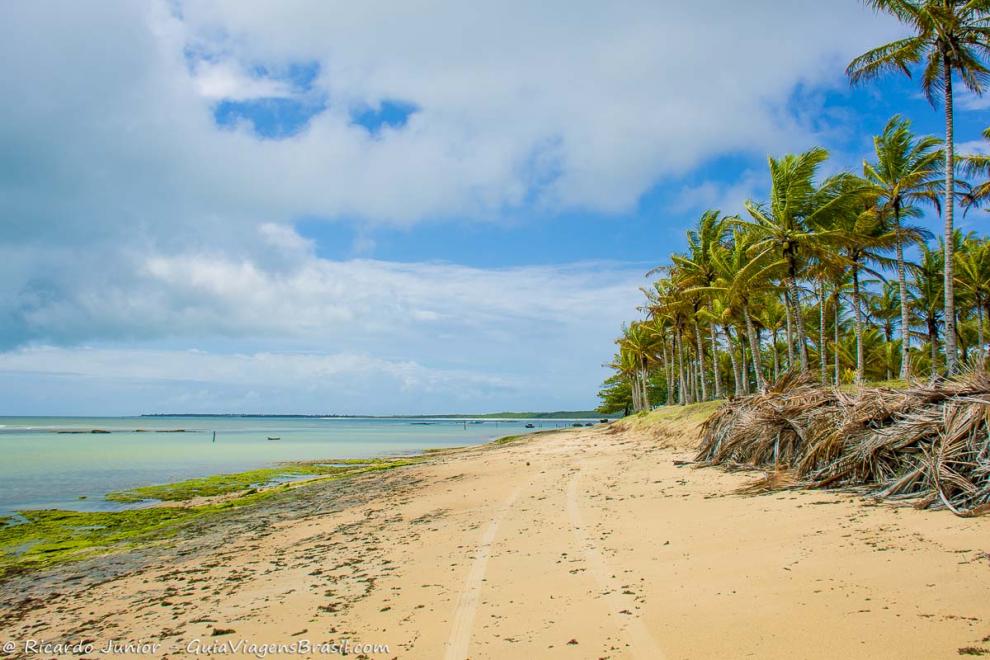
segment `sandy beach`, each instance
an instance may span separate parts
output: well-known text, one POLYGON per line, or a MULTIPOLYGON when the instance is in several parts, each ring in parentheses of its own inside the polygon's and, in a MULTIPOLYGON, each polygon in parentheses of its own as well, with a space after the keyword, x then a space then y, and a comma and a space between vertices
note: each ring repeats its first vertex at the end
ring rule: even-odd
MULTIPOLYGON (((95 656, 112 641, 155 656, 198 654, 262 655, 273 645, 296 645, 303 656, 325 657, 321 644, 347 640, 351 654, 394 658, 795 658, 945 658, 990 652, 990 520, 868 502, 851 494, 801 491, 752 496, 735 492, 759 475, 688 467, 702 415, 673 412, 656 425, 622 424, 538 434, 508 443, 440 453, 421 464, 347 480, 299 487, 286 501, 183 536, 169 545, 11 578, 2 588, 0 641, 16 644, 11 655, 26 655, 24 643, 93 643, 95 656)), ((55 647, 42 655, 70 655, 55 647)))

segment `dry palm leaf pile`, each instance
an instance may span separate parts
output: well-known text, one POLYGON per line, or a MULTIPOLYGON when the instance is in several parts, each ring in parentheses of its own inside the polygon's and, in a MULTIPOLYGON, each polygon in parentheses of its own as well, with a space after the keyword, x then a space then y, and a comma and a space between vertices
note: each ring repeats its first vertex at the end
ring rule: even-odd
POLYGON ((758 468, 768 470, 767 487, 853 488, 879 499, 914 500, 919 508, 947 508, 958 515, 971 516, 990 511, 990 373, 976 372, 951 380, 930 384, 916 384, 906 390, 864 389, 852 394, 820 386, 812 375, 786 375, 765 392, 727 402, 703 424, 697 462, 729 468, 758 468))

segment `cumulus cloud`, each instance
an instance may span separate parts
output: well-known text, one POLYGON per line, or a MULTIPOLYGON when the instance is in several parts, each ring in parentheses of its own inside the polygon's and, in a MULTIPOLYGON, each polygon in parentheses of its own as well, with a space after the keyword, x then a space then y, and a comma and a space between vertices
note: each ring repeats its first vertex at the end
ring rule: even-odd
POLYGON ((726 183, 715 181, 704 181, 697 185, 681 187, 672 202, 672 209, 676 211, 701 211, 709 209, 720 209, 727 214, 744 214, 744 205, 747 200, 761 200, 766 192, 766 174, 752 170, 745 170, 734 182, 726 183))
MULTIPOLYGON (((0 412, 15 410, 19 416, 64 389, 86 389, 85 399, 98 392, 102 414, 134 414, 138 412, 200 412, 335 413, 386 414, 398 411, 413 412, 431 407, 434 412, 466 411, 479 400, 518 404, 542 389, 538 383, 463 370, 427 368, 414 361, 388 360, 357 353, 210 353, 193 350, 172 350, 41 346, 0 353, 0 391, 6 396, 0 412), (41 394, 29 390, 32 384, 44 384, 48 391, 41 394)), ((78 391, 68 405, 78 406, 78 391)))
POLYGON ((5 101, 0 107, 0 345, 10 351, 34 344, 77 345, 81 342, 269 342, 277 351, 300 349, 311 355, 357 354, 455 372, 475 359, 477 371, 496 378, 545 373, 560 391, 592 391, 610 351, 609 337, 635 305, 638 268, 599 264, 486 270, 450 264, 328 260, 292 227, 300 218, 356 225, 355 254, 373 256, 375 225, 414 226, 422 221, 484 222, 577 210, 600 214, 627 212, 649 188, 721 154, 802 148, 817 127, 789 107, 794 88, 838 85, 848 57, 896 33, 896 28, 864 11, 857 0, 819 1, 724 3, 431 2, 420 4, 223 0, 136 2, 110 0, 98 4, 4 3, 0 9, 0 82, 5 101), (264 134, 253 121, 218 121, 217 109, 233 107, 246 116, 274 99, 289 109, 295 129, 264 134), (406 108, 399 121, 362 122, 362 112, 406 108), (569 361, 594 366, 577 371, 569 361), (531 362, 529 370, 504 367, 531 362))
MULTIPOLYGON (((374 412, 440 410, 466 411, 533 407, 534 399, 544 406, 564 408, 590 403, 620 321, 635 315, 643 269, 616 263, 483 269, 440 263, 403 264, 371 260, 329 261, 306 253, 312 248, 275 231, 278 241, 297 251, 292 267, 268 268, 246 259, 235 260, 219 254, 148 255, 121 279, 96 270, 99 284, 50 279, 19 300, 5 326, 16 330, 0 360, 0 413, 20 414, 50 397, 53 384, 86 383, 87 397, 99 391, 123 413, 167 409, 192 411, 327 411, 374 412)), ((57 400, 58 411, 79 403, 79 395, 57 400)))
POLYGON ((192 73, 196 88, 200 95, 211 100, 225 100, 240 101, 263 98, 290 98, 294 95, 291 86, 286 82, 249 74, 230 62, 206 62, 195 63, 192 73))
POLYGON ((581 208, 611 213, 627 209, 660 177, 682 173, 710 156, 732 151, 786 148, 804 139, 808 131, 785 109, 795 84, 838 84, 845 58, 882 38, 885 29, 855 2, 754 2, 735 12, 735 4, 627 3, 623 5, 441 2, 403 7, 373 3, 249 2, 212 1, 171 4, 106 2, 97 9, 69 3, 52 12, 44 3, 6 4, 0 30, 0 51, 6 62, 24 62, 0 72, 5 98, 17 100, 0 108, 6 160, 18 164, 12 181, 5 182, 25 231, 72 227, 74 239, 92 225, 145 223, 144 230, 247 221, 304 214, 332 217, 345 214, 374 222, 405 224, 437 216, 497 217, 500 211, 536 201, 550 209, 581 208), (219 131, 210 112, 215 100, 292 95, 283 81, 245 73, 255 67, 274 71, 302 61, 320 69, 313 84, 330 99, 327 108, 312 118, 307 129, 287 140, 258 140, 247 127, 219 131), (398 98, 419 108, 404 127, 373 136, 352 121, 351 110, 398 98), (223 53, 219 61, 188 61, 203 50, 223 53))

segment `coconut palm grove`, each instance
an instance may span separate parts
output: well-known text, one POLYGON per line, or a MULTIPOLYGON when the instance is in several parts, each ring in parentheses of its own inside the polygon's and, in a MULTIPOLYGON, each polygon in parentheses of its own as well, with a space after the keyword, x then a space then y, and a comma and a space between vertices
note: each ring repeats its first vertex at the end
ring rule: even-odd
POLYGON ((946 378, 986 366, 986 326, 990 305, 990 238, 955 228, 956 212, 985 214, 990 191, 990 155, 954 153, 953 86, 981 96, 990 80, 990 1, 932 0, 871 0, 864 3, 903 22, 911 36, 875 48, 851 61, 846 71, 851 84, 864 85, 886 74, 911 76, 934 109, 945 114, 945 133, 939 136, 916 134, 908 118, 893 116, 874 139, 874 151, 858 171, 833 171, 827 150, 814 146, 802 153, 769 156, 767 169, 768 199, 747 201, 741 209, 710 209, 688 231, 688 251, 670 255, 669 263, 648 273, 658 278, 644 289, 643 318, 624 326, 611 367, 616 371, 600 391, 601 413, 641 411, 660 404, 685 404, 762 392, 785 373, 813 374, 823 386, 946 378), (924 213, 936 213, 945 223, 938 236, 917 224, 924 213))

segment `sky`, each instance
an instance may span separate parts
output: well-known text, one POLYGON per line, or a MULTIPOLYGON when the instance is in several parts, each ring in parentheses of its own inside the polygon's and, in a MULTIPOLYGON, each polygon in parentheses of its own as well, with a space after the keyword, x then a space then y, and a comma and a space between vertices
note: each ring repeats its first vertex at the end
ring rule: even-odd
MULTIPOLYGON (((766 196, 766 157, 824 145, 832 154, 827 171, 860 170, 875 135, 894 112, 912 119, 916 132, 942 133, 943 119, 907 77, 851 88, 843 72, 852 56, 903 35, 903 28, 853 0, 575 2, 364 2, 223 0, 74 3, 16 0, 0 4, 0 408, 0 415, 124 415, 159 412, 383 414, 587 409, 593 407, 622 323, 638 317, 646 272, 685 245, 684 231, 709 207, 740 213, 743 201, 766 196)), ((957 141, 963 151, 981 150, 990 99, 961 92, 957 104, 957 141)), ((962 228, 983 232, 984 214, 975 211, 960 221, 962 228)), ((936 230, 940 221, 930 214, 922 222, 936 230)))

